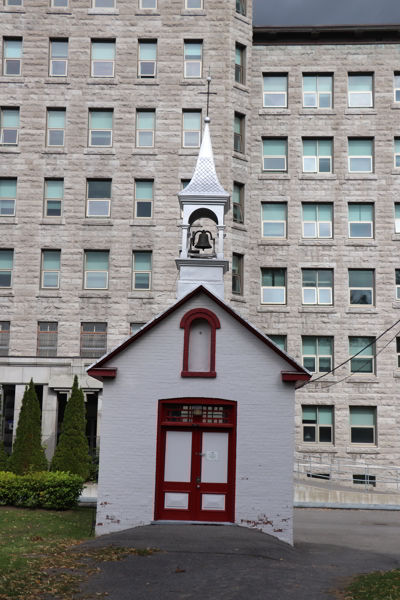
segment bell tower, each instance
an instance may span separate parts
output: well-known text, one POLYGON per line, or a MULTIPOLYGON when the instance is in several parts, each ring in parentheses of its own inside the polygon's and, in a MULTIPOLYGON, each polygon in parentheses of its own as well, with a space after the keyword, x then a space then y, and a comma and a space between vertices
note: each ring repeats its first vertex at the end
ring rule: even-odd
POLYGON ((180 205, 183 212, 183 217, 181 226, 182 236, 182 248, 180 257, 176 259, 176 264, 179 271, 179 278, 177 290, 177 296, 178 300, 199 285, 203 285, 220 298, 224 299, 224 274, 229 270, 229 261, 224 259, 224 218, 230 207, 230 196, 219 183, 215 168, 209 127, 211 120, 207 115, 204 120, 205 124, 203 137, 194 174, 188 186, 178 194, 180 205), (203 219, 209 219, 214 222, 217 234, 213 236, 210 230, 199 230, 195 222, 203 219))

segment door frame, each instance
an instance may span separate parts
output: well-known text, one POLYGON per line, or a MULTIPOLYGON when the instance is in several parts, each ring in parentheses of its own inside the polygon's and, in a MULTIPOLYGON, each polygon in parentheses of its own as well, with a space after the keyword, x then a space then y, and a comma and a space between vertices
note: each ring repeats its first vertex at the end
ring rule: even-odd
MULTIPOLYGON (((155 498, 154 507, 154 520, 164 520, 158 516, 164 509, 163 487, 164 481, 165 439, 165 431, 170 430, 213 431, 227 431, 231 433, 228 450, 228 486, 227 499, 229 518, 221 520, 221 522, 235 522, 235 511, 236 469, 236 445, 237 401, 225 400, 217 398, 186 397, 184 398, 172 398, 159 400, 158 405, 157 443, 156 456, 155 498), (166 408, 172 404, 212 406, 214 405, 230 407, 230 418, 228 423, 211 423, 203 422, 201 417, 193 417, 193 422, 166 421, 165 416, 166 408)), ((176 521, 194 520, 189 518, 184 518, 184 511, 176 510, 176 521)), ((209 521, 219 522, 217 518, 208 518, 209 521)))

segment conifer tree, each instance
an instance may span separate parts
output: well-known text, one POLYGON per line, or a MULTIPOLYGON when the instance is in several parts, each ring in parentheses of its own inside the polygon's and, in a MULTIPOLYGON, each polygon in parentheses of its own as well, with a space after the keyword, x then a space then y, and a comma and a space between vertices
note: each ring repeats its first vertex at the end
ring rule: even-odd
POLYGON ((12 453, 7 465, 8 469, 18 475, 22 475, 31 472, 48 470, 48 464, 45 456, 44 449, 41 444, 41 416, 39 403, 32 378, 28 386, 26 387, 23 398, 12 453))
POLYGON ((4 441, 2 440, 0 440, 0 471, 6 471, 7 465, 7 461, 8 457, 4 447, 4 441))
POLYGON ((75 376, 71 394, 66 406, 61 431, 60 439, 51 463, 51 471, 63 471, 78 475, 86 479, 88 477, 91 461, 89 454, 89 448, 85 431, 86 427, 86 423, 84 399, 84 394, 78 383, 78 377, 75 376))

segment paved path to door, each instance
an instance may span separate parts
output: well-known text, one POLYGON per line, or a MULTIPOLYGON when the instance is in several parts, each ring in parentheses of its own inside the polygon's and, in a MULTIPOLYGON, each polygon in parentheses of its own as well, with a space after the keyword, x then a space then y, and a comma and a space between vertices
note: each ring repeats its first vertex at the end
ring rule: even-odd
POLYGON ((169 525, 145 526, 102 537, 85 544, 96 548, 113 543, 120 546, 140 548, 151 547, 160 548, 161 552, 147 557, 129 556, 121 562, 100 563, 101 573, 92 576, 82 587, 83 594, 108 592, 107 600, 326 600, 335 597, 329 591, 342 585, 344 581, 356 573, 393 569, 400 566, 400 511, 360 511, 295 509, 295 548, 291 547, 268 535, 241 527, 169 525))

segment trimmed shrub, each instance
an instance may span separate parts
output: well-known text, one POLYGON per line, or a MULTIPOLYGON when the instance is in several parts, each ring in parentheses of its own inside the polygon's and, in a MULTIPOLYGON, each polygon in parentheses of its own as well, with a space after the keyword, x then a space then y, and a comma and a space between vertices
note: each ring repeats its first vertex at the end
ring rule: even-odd
POLYGON ((86 435, 86 421, 84 399, 84 394, 78 383, 78 377, 75 376, 71 394, 66 406, 61 431, 60 439, 51 463, 50 471, 62 471, 77 475, 86 480, 89 474, 91 462, 89 451, 89 447, 86 435))
POLYGON ((83 479, 78 476, 65 473, 56 472, 52 473, 46 472, 27 474, 29 475, 19 476, 12 473, 0 472, 0 505, 12 505, 21 507, 34 508, 56 509, 61 510, 75 507, 84 485, 83 479))
POLYGON ((35 390, 32 378, 28 386, 26 387, 22 402, 12 453, 7 463, 7 469, 18 475, 22 475, 28 473, 48 470, 48 463, 41 442, 41 418, 39 402, 35 390))
POLYGON ((4 441, 0 439, 0 471, 6 471, 7 469, 7 464, 8 456, 4 448, 4 441))

